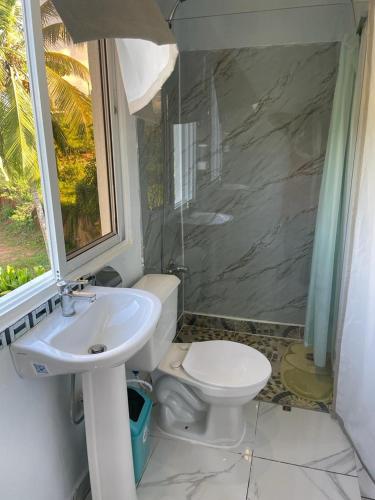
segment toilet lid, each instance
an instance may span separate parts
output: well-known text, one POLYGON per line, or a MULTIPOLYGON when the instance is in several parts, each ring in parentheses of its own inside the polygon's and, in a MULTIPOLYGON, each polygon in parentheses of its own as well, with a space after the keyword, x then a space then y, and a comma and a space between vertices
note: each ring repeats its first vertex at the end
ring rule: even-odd
POLYGON ((249 346, 231 341, 219 340, 194 343, 193 342, 182 364, 185 371, 193 378, 207 384, 223 387, 243 387, 256 385, 265 381, 270 377, 272 369, 269 361, 264 355, 255 349, 249 346))

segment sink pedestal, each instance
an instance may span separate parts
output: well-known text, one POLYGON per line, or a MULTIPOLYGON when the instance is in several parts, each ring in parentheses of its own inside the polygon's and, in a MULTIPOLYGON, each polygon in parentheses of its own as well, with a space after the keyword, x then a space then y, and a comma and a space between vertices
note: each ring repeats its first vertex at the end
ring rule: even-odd
POLYGON ((122 365, 115 368, 99 369, 83 373, 83 392, 85 419, 87 447, 92 497, 93 500, 136 500, 136 492, 134 476, 129 418, 125 367, 122 365))

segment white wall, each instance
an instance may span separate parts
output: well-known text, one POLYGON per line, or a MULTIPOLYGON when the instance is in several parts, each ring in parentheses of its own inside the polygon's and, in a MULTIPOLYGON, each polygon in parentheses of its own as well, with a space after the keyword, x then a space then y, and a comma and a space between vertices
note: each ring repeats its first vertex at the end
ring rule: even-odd
POLYGON ((59 377, 34 380, 23 380, 17 374, 14 368, 9 348, 5 348, 0 353, 0 461, 1 465, 0 496, 1 500, 71 500, 74 489, 87 468, 87 463, 83 425, 77 427, 70 423, 69 414, 69 378, 59 377))
MULTIPOLYGON (((225 0, 203 0, 199 2, 192 0, 187 0, 177 8, 173 27, 180 50, 207 50, 289 44, 296 44, 340 41, 347 32, 352 32, 354 28, 353 8, 350 0, 343 0, 335 2, 331 0, 236 0, 229 2, 225 0)), ((168 0, 158 0, 164 14, 168 16, 174 1, 168 0)))
MULTIPOLYGON (((87 472, 87 461, 84 429, 84 425, 74 426, 70 421, 70 377, 55 377, 33 380, 20 379, 14 368, 9 348, 4 348, 0 353, 0 500, 71 500, 75 490, 87 472)), ((122 157, 127 167, 124 182, 124 195, 128 200, 126 213, 127 235, 130 241, 122 254, 109 261, 122 275, 125 285, 131 285, 142 273, 142 245, 137 152, 136 141, 135 120, 128 115, 121 86, 119 85, 119 93, 120 123, 123 138, 122 157)))

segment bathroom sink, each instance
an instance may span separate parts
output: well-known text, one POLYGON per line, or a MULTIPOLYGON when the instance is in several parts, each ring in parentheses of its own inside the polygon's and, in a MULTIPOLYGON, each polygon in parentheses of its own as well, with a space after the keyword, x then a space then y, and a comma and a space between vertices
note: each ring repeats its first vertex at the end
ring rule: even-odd
POLYGON ((96 295, 95 302, 81 301, 75 303, 75 314, 64 318, 61 307, 57 309, 28 333, 11 345, 12 356, 18 373, 23 377, 42 377, 78 373, 82 373, 82 382, 86 439, 89 465, 92 499, 97 500, 109 499, 114 500, 136 500, 127 394, 127 386, 125 365, 128 359, 144 346, 153 334, 161 313, 161 301, 154 295, 146 291, 136 289, 95 287, 91 286, 84 290, 96 295))
POLYGON ((115 367, 124 363, 138 351, 149 339, 153 333, 161 312, 161 304, 159 299, 150 293, 136 289, 92 287, 86 289, 96 294, 96 301, 90 304, 85 302, 77 302, 75 306, 76 314, 70 317, 63 317, 59 307, 52 314, 29 332, 10 346, 18 373, 23 377, 41 377, 92 371, 99 368, 115 367))

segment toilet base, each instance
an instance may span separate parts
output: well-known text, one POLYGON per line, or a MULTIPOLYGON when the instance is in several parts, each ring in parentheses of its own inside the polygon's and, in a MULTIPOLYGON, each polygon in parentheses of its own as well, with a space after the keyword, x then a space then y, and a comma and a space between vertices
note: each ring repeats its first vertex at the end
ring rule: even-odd
POLYGON ((215 447, 230 448, 240 444, 246 434, 246 423, 243 405, 232 406, 228 405, 208 403, 201 400, 192 388, 170 377, 162 377, 156 384, 155 391, 158 402, 157 421, 158 426, 165 434, 192 442, 204 444, 215 447))
POLYGON ((198 444, 204 446, 223 449, 230 449, 239 446, 245 438, 247 426, 245 421, 241 437, 237 441, 230 444, 221 444, 217 441, 206 441, 205 436, 192 433, 190 429, 187 430, 176 427, 168 430, 168 431, 159 426, 159 419, 155 425, 155 426, 160 433, 168 437, 179 439, 194 444, 198 444))

